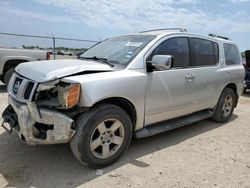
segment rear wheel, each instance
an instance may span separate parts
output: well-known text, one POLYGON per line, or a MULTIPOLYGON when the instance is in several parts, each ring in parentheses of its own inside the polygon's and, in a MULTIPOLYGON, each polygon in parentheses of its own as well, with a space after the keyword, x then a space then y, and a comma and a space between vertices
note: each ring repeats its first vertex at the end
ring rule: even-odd
POLYGON ((94 108, 90 111, 82 114, 77 118, 76 123, 76 132, 73 138, 70 143, 72 151, 76 158, 84 165, 96 168, 103 167, 111 164, 118 160, 124 152, 128 147, 130 143, 132 136, 132 124, 130 118, 124 110, 117 106, 109 104, 104 104, 94 108))
POLYGON ((234 91, 230 88, 225 88, 222 93, 217 104, 215 111, 212 117, 212 119, 213 119, 219 122, 224 122, 228 121, 231 117, 233 113, 235 107, 236 101, 236 97, 234 91))

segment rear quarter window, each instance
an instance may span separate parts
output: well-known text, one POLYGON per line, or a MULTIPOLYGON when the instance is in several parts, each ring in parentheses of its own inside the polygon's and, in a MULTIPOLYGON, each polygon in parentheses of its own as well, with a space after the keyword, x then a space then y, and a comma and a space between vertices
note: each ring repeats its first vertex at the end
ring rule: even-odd
POLYGON ((230 65, 241 64, 241 61, 239 52, 237 47, 235 46, 237 45, 231 44, 224 44, 224 49, 225 57, 226 65, 230 65))

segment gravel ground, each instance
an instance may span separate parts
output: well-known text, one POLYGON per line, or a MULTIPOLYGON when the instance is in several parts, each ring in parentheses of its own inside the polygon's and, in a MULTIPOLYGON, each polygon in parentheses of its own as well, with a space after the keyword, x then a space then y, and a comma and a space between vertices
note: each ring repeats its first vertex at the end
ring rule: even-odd
MULTIPOLYGON (((0 187, 93 187, 203 187, 250 187, 250 93, 241 97, 238 105, 230 122, 223 124, 216 123, 210 120, 205 120, 194 124, 145 139, 133 140, 131 145, 123 157, 116 163, 108 167, 103 169, 103 176, 96 176, 96 170, 83 167, 72 155, 68 144, 45 146, 29 146, 19 141, 15 134, 10 135, 0 128, 0 187)), ((6 86, 0 84, 0 114, 3 111, 7 104, 6 86)))

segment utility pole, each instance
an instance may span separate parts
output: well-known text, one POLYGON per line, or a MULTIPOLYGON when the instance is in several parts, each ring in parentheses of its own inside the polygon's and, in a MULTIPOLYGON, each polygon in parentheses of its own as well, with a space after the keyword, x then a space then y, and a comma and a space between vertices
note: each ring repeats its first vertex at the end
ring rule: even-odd
POLYGON ((53 53, 54 61, 56 59, 56 55, 55 46, 55 38, 53 33, 52 32, 53 44, 53 53))

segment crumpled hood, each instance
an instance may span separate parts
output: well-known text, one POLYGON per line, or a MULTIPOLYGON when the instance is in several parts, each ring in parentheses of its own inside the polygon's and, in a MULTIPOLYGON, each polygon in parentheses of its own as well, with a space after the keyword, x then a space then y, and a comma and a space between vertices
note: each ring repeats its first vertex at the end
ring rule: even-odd
POLYGON ((82 72, 89 71, 110 71, 114 70, 108 65, 100 63, 95 61, 89 60, 74 60, 70 59, 72 60, 59 60, 39 61, 29 62, 27 63, 23 63, 17 66, 15 70, 17 73, 25 77, 35 81, 38 82, 44 82, 53 80, 67 76, 68 76, 82 72))

